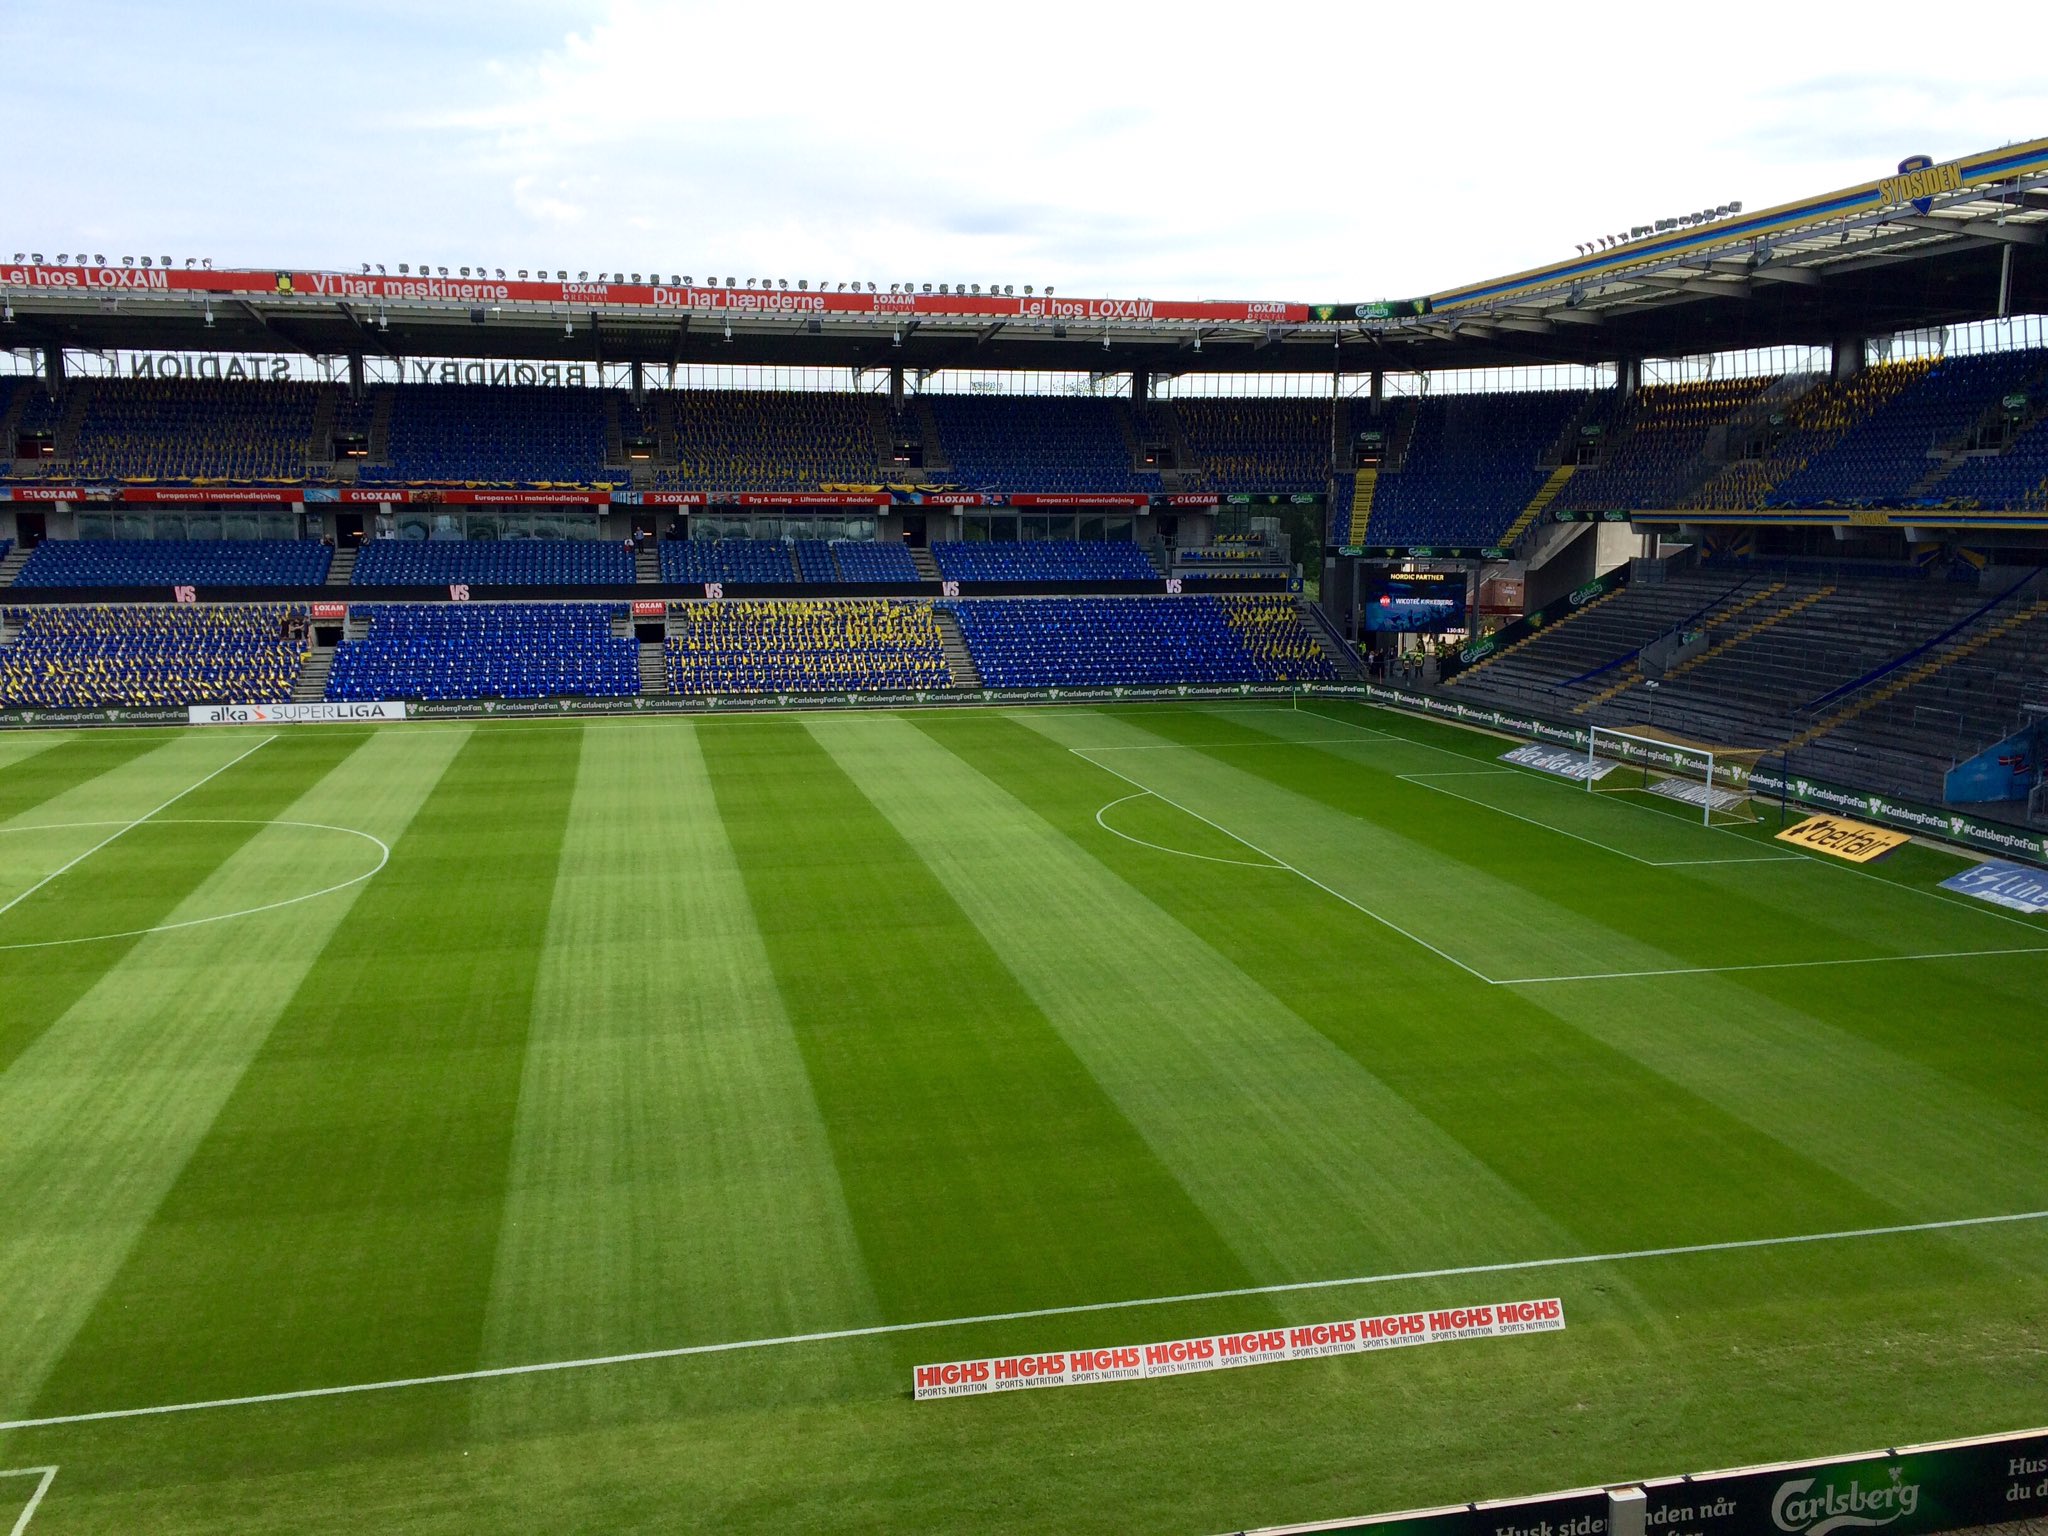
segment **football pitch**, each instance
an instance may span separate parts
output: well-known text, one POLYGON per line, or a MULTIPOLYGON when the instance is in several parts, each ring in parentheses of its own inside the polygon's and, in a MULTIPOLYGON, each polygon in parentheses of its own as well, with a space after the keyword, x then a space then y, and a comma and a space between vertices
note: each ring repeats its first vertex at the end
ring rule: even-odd
POLYGON ((1936 889, 1964 860, 1916 845, 1860 869, 1771 840, 1778 816, 1730 830, 1666 800, 1585 790, 1498 762, 1505 741, 1347 703, 11 734, 0 738, 0 1473, 0 1532, 917 1530, 1209 1533, 2036 1426, 2048 1421, 2048 924, 1936 889), (1533 1298, 1562 1298, 1565 1331, 1155 1380, 916 1403, 914 1366, 1533 1298))

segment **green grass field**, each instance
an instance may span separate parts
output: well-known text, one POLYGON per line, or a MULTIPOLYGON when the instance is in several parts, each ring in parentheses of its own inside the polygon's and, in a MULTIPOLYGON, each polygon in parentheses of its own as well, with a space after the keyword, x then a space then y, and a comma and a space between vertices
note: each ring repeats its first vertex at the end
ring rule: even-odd
MULTIPOLYGON (((2048 1209, 2047 926, 1934 889, 1962 861, 1915 845, 1861 872, 1685 810, 1501 767, 1501 740, 1337 703, 467 725, 5 735, 0 754, 0 1469, 57 1467, 27 1532, 958 1530, 1208 1533, 2048 1423, 2048 1220, 1933 1226, 2048 1209), (915 1364, 1555 1294, 1566 1332, 1147 1382, 917 1404, 915 1364), (651 1358, 144 1414, 128 1411, 643 1353, 651 1358), (1405 1280, 1373 1277, 1591 1256, 1599 1261, 1405 1280)), ((0 1534, 41 1480, 0 1477, 0 1534)))

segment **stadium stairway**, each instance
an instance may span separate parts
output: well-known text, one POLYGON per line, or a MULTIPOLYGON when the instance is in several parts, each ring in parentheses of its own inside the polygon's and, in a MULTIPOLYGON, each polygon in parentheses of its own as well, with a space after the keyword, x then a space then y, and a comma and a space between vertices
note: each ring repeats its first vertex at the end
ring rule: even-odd
POLYGON ((1550 636, 1596 612, 1627 589, 1623 588, 1605 593, 1550 624, 1535 630, 1456 673, 1445 682, 1445 687, 1466 684, 1474 675, 1494 666, 1505 658, 1512 656, 1530 641, 1540 636, 1550 636))
POLYGON ((1576 467, 1573 463, 1565 463, 1553 469, 1544 483, 1502 535, 1498 542, 1502 547, 1511 549, 1527 530, 1537 522, 1572 476, 1576 467))
POLYGON ((8 552, 0 562, 0 588, 11 586, 32 552, 17 546, 8 552))
POLYGON ((670 688, 665 658, 665 647, 661 641, 643 641, 639 643, 638 660, 640 683, 640 693, 644 696, 664 696, 669 694, 670 688))
MULTIPOLYGON (((951 682, 955 688, 980 689, 983 683, 955 614, 949 607, 939 606, 935 613, 943 652, 951 682)), ((918 555, 927 555, 926 551, 919 550, 918 555)))
POLYGON ((333 663, 334 653, 332 648, 312 648, 307 652, 294 686, 292 702, 319 702, 325 699, 328 679, 333 663))
POLYGON ((912 555, 920 581, 938 581, 940 577, 935 558, 930 549, 925 547, 912 549, 912 555))
POLYGON ((659 585, 663 581, 658 547, 651 542, 640 544, 635 553, 635 583, 641 585, 659 585))
POLYGON ((1377 466, 1356 470, 1354 477, 1354 489, 1351 516, 1350 541, 1354 546, 1363 544, 1370 519, 1379 473, 1377 466))
MULTIPOLYGON (((1703 627, 1710 636, 1717 630, 1725 630, 1729 623, 1757 605, 1768 601, 1784 590, 1784 582, 1773 582, 1742 598, 1713 616, 1703 627)), ((1574 706, 1574 714, 1583 714, 1621 695, 1645 680, 1640 660, 1632 660, 1620 680, 1574 706)), ((1759 625, 1724 640, 1713 642, 1707 650, 1689 659, 1666 675, 1674 678, 1767 625, 1759 625)), ((1811 603, 1809 599, 1776 613, 1769 621, 1774 624, 1811 603)))
POLYGON ((1341 638, 1319 606, 1302 597, 1296 604, 1304 629, 1322 650, 1336 676, 1345 681, 1361 680, 1364 675, 1354 651, 1341 638))
POLYGON ((331 559, 325 584, 329 586, 346 586, 350 584, 358 553, 354 546, 337 547, 331 559))

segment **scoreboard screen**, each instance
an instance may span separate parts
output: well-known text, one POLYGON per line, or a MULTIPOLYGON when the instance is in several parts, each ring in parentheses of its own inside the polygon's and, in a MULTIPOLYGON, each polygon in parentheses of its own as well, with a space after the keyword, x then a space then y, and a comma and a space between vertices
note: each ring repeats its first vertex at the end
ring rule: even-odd
POLYGON ((1364 607, 1365 627, 1372 632, 1434 633, 1467 628, 1465 575, 1459 572, 1388 572, 1373 579, 1367 591, 1364 607))

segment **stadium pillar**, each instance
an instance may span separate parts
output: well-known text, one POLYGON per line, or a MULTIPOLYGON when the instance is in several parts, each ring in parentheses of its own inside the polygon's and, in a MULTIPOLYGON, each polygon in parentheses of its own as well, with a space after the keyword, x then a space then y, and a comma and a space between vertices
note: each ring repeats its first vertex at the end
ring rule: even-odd
POLYGON ((1836 337, 1832 345, 1831 379, 1838 384, 1843 384, 1860 374, 1864 367, 1867 337, 1860 333, 1845 333, 1836 337))
POLYGON ((889 398, 891 411, 899 413, 904 409, 905 393, 904 371, 900 364, 892 364, 889 369, 889 398))
POLYGON ((1380 415, 1384 402, 1384 370, 1374 369, 1370 376, 1370 390, 1371 414, 1375 419, 1380 415))
POLYGON ((366 385, 363 354, 352 351, 347 358, 347 385, 349 394, 352 399, 360 399, 364 393, 366 385))
POLYGON ((631 398, 637 405, 643 401, 645 393, 644 366, 641 360, 636 358, 630 362, 629 369, 631 398))
POLYGON ((1132 398, 1134 402, 1142 403, 1149 399, 1150 375, 1147 370, 1134 370, 1132 374, 1132 398))
POLYGON ((1624 356, 1616 359, 1616 395, 1624 400, 1639 390, 1641 383, 1641 358, 1632 356, 1624 356))
POLYGON ((46 391, 53 394, 66 378, 63 348, 57 345, 50 345, 43 348, 43 377, 46 391))

